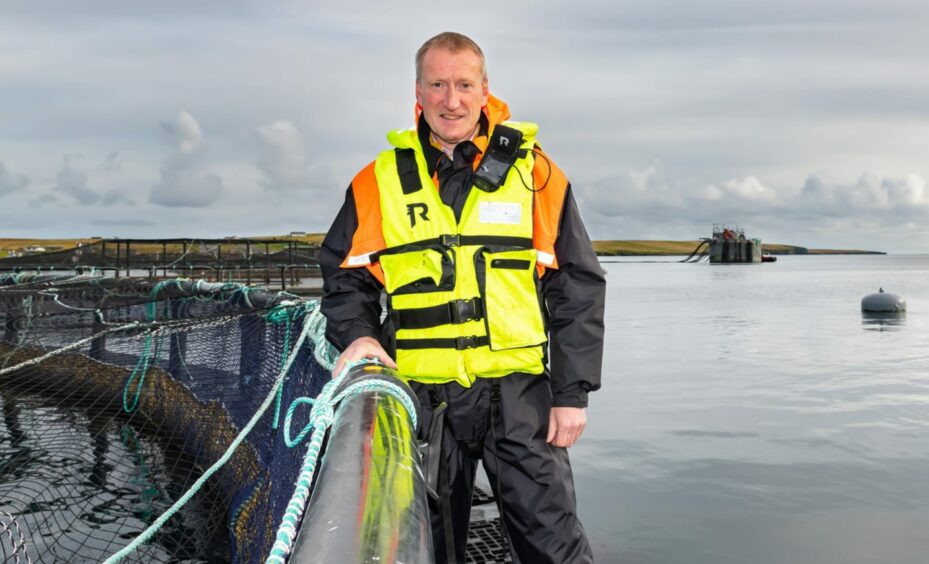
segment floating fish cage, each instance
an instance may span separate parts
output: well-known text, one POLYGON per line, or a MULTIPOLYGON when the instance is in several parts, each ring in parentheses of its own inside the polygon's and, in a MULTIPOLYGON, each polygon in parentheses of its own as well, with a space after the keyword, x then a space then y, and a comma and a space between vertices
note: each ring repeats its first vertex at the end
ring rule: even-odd
POLYGON ((357 366, 342 380, 333 381, 329 370, 336 356, 324 338, 325 325, 316 302, 246 286, 177 279, 159 282, 137 279, 57 274, 0 276, 0 560, 24 562, 249 562, 318 561, 321 554, 331 555, 328 561, 431 561, 431 540, 415 435, 415 399, 403 395, 404 385, 381 366, 357 366), (321 396, 332 400, 332 430, 325 436, 322 423, 307 425, 321 396), (351 385, 352 378, 368 383, 344 397, 332 395, 351 385), (327 445, 319 456, 311 452, 326 436, 327 445), (331 533, 333 520, 339 520, 338 534, 331 533))

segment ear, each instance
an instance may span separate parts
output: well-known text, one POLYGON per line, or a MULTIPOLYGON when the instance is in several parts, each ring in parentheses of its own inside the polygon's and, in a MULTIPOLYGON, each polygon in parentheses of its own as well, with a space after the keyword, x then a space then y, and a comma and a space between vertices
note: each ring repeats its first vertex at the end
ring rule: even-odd
POLYGON ((489 84, 487 79, 482 80, 482 98, 481 107, 485 107, 489 100, 489 84))
POLYGON ((421 89, 421 85, 420 81, 416 81, 415 88, 415 94, 417 103, 421 106, 423 105, 422 94, 421 89))

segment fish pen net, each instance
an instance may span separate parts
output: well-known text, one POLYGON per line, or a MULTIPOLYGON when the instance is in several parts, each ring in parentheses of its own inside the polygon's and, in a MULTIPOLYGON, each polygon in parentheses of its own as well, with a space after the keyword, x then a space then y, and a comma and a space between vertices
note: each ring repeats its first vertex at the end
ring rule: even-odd
POLYGON ((100 562, 125 547, 190 490, 211 466, 229 457, 147 541, 125 557, 126 562, 257 562, 267 557, 301 468, 302 451, 288 447, 279 428, 285 418, 281 410, 299 396, 315 397, 330 378, 325 357, 324 324, 314 302, 236 284, 211 284, 187 280, 154 281, 54 274, 0 276, 0 561, 100 562), (298 337, 312 324, 316 333, 294 354, 298 337), (243 442, 230 449, 242 431, 248 431, 243 442))

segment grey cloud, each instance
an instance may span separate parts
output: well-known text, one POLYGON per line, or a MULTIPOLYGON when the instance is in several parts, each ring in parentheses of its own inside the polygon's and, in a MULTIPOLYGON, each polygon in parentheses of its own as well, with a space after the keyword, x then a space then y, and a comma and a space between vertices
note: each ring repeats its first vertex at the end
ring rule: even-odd
POLYGON ((690 31, 718 33, 727 30, 757 31, 766 28, 803 27, 811 24, 830 25, 854 25, 864 21, 905 21, 917 14, 926 14, 926 4, 917 0, 897 1, 881 5, 867 0, 819 0, 815 2, 792 0, 775 4, 761 4, 734 2, 730 0, 711 0, 687 5, 684 10, 678 0, 653 0, 625 2, 599 2, 595 9, 584 10, 578 9, 565 11, 556 3, 532 11, 537 18, 555 18, 566 29, 583 29, 588 32, 593 31, 639 30, 653 33, 657 31, 690 31))
POLYGON ((257 131, 258 155, 256 165, 264 177, 260 181, 273 202, 280 199, 279 205, 291 207, 296 197, 302 216, 292 224, 298 229, 322 230, 330 223, 336 212, 336 207, 340 201, 348 178, 336 179, 329 162, 311 163, 308 158, 303 136, 292 122, 280 120, 260 127, 257 131))
POLYGON ((98 165, 98 170, 109 172, 122 172, 122 160, 120 154, 117 152, 110 152, 102 163, 98 165))
POLYGON ((77 155, 65 155, 63 158, 63 163, 57 174, 55 183, 52 189, 57 192, 72 198, 80 205, 85 206, 94 204, 100 201, 101 197, 98 192, 88 187, 87 182, 88 178, 86 174, 76 169, 73 165, 74 159, 80 157, 77 155))
POLYGON ((926 181, 918 175, 910 174, 902 178, 888 178, 865 172, 853 183, 832 183, 815 174, 808 176, 801 191, 800 201, 811 209, 820 211, 825 214, 844 217, 855 216, 908 218, 912 217, 929 216, 929 194, 926 189, 926 181))
POLYGON ((765 226, 783 233, 811 233, 823 230, 827 226, 846 227, 853 224, 859 228, 894 230, 906 224, 926 223, 929 219, 929 196, 924 178, 914 174, 894 178, 866 172, 852 183, 835 182, 816 174, 809 174, 801 189, 789 186, 773 188, 758 177, 751 175, 706 185, 670 180, 664 176, 660 164, 656 163, 643 170, 631 169, 610 177, 575 187, 578 200, 596 238, 639 238, 644 232, 656 238, 680 237, 682 232, 689 238, 706 231, 710 224, 718 222, 737 222, 746 225, 765 226), (624 232, 639 233, 629 237, 624 232))
POLYGON ((155 221, 143 219, 97 219, 89 221, 89 225, 100 226, 125 226, 129 227, 142 226, 152 226, 157 225, 155 221))
POLYGON ((206 207, 217 201, 224 193, 223 180, 217 175, 206 171, 205 152, 201 128, 195 118, 187 112, 181 111, 172 122, 164 122, 160 124, 167 137, 167 142, 174 149, 162 166, 160 182, 151 188, 148 202, 168 207, 206 207))
POLYGON ((14 173, 6 168, 4 163, 0 160, 0 196, 24 189, 30 182, 29 178, 22 174, 14 173))
POLYGON ((29 200, 29 204, 34 207, 39 207, 44 205, 55 204, 60 204, 60 200, 54 195, 49 193, 45 193, 29 200))
POLYGON ((104 206, 108 206, 120 204, 128 205, 130 206, 135 205, 135 202, 125 194, 124 190, 118 189, 112 189, 104 193, 102 197, 101 204, 104 206))
MULTIPOLYGON (((929 38, 922 28, 929 3, 917 0, 876 3, 866 0, 794 0, 768 5, 709 0, 685 8, 670 0, 579 3, 572 11, 551 0, 533 4, 531 12, 511 2, 499 5, 500 22, 521 17, 521 29, 487 25, 481 13, 458 14, 456 28, 474 35, 488 54, 492 91, 511 104, 516 119, 540 122, 542 144, 568 174, 595 236, 632 238, 705 235, 707 222, 734 220, 785 227, 784 232, 829 237, 846 214, 865 224, 878 221, 877 237, 899 216, 921 225, 926 216, 912 201, 916 185, 894 171, 913 172, 929 180, 924 141, 929 131, 929 75, 926 56, 929 38), (862 169, 889 175, 858 185, 862 169), (835 182, 822 175, 807 179, 809 171, 828 171, 842 180, 835 182), (825 187, 803 195, 804 179, 825 187), (641 167, 659 156, 661 165, 641 167)), ((5 68, 0 143, 5 160, 44 188, 42 162, 77 149, 100 157, 81 163, 102 203, 127 205, 112 188, 121 187, 153 216, 163 206, 187 206, 195 222, 173 210, 159 219, 167 233, 194 229, 227 234, 228 226, 262 235, 276 230, 283 204, 297 218, 294 229, 323 229, 329 225, 353 173, 383 148, 386 130, 411 125, 413 51, 430 32, 445 28, 449 12, 388 4, 319 6, 287 0, 271 5, 239 0, 206 0, 191 7, 176 0, 155 3, 53 0, 5 7, 0 21, 0 66, 5 68), (171 141, 170 151, 157 146, 157 138, 138 137, 165 115, 165 108, 186 108, 208 127, 209 164, 204 155, 204 137, 174 120, 160 128, 171 141), (263 133, 256 127, 278 119, 294 126, 298 143, 274 128, 263 133), (200 148, 187 154, 180 146, 184 138, 200 148), (418 17, 415 34, 401 24, 418 17), (208 209, 212 197, 226 196, 208 209), (102 157, 119 147, 111 161, 102 157)), ((929 241, 898 237, 894 249, 925 250, 929 241)), ((15 194, 0 201, 20 216, 26 200, 15 194)), ((74 207, 71 198, 55 191, 63 213, 74 207)), ((864 229, 842 227, 852 237, 864 229)))

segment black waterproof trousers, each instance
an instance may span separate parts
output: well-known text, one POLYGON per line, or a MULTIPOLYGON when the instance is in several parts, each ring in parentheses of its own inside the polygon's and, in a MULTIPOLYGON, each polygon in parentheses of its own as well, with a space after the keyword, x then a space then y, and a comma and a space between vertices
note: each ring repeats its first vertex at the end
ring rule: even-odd
MULTIPOLYGON (((554 447, 546 442, 552 395, 547 376, 515 373, 499 379, 478 379, 470 389, 456 383, 429 385, 411 382, 423 408, 423 429, 429 429, 433 409, 443 401, 448 404, 442 447, 445 468, 448 472, 452 527, 456 558, 459 564, 465 561, 472 495, 478 459, 482 461, 494 493, 501 506, 501 514, 509 540, 514 562, 526 564, 593 562, 591 548, 576 513, 576 498, 567 449, 554 447)), ((430 506, 436 562, 447 562, 442 502, 430 499, 430 506)))

